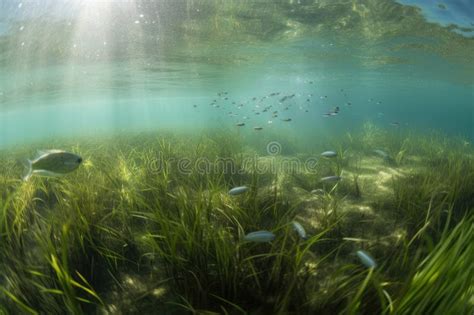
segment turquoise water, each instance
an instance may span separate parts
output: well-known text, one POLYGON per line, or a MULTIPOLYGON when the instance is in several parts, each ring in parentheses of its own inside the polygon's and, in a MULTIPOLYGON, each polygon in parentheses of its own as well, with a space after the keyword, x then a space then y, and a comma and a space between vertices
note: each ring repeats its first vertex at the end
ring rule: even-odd
MULTIPOLYGON (((401 18, 404 7, 388 0, 385 4, 370 1, 348 14, 349 4, 334 9, 330 3, 320 2, 330 8, 334 20, 321 18, 325 23, 315 25, 316 16, 311 1, 264 8, 259 2, 212 7, 208 1, 173 4, 165 1, 155 5, 145 2, 83 1, 38 3, 7 1, 2 3, 0 22, 0 67, 0 147, 44 138, 97 134, 131 130, 208 128, 213 127, 232 128, 247 115, 246 130, 255 125, 308 138, 349 131, 368 121, 390 129, 395 121, 403 129, 423 131, 435 130, 473 140, 474 67, 472 61, 473 39, 458 34, 444 26, 447 20, 438 14, 440 26, 425 22, 425 17, 415 12, 405 23, 420 23, 423 32, 409 26, 393 29, 393 21, 401 18), (297 96, 283 104, 279 104, 278 96, 260 99, 274 92, 297 96), (256 17, 258 22, 270 18, 269 27, 261 25, 254 30, 245 14, 256 17), (372 10, 391 14, 373 18, 359 12, 372 10), (342 108, 337 116, 329 118, 322 116, 336 106, 342 108), (350 20, 355 14, 354 32, 340 21, 350 20), (221 8, 223 23, 212 16, 221 8), (228 91, 228 101, 216 95, 221 91, 228 91), (270 104, 272 109, 258 115, 254 114, 270 104), (276 109, 282 114, 273 120, 271 114, 276 109), (283 116, 291 118, 291 123, 281 122, 283 116), (210 105, 216 98, 219 109, 210 105), (289 109, 282 112, 288 103, 289 109)), ((450 24, 457 15, 464 28, 473 12, 461 9, 465 2, 441 10, 449 12, 450 24)), ((430 23, 437 17, 430 13, 425 2, 419 2, 430 23)), ((414 5, 414 1, 402 3, 414 5)))

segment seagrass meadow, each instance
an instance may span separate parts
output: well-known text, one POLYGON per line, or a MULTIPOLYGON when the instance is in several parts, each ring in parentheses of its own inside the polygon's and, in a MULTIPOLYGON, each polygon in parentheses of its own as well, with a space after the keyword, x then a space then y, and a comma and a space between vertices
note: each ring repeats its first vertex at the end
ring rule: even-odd
POLYGON ((0 0, 0 315, 179 315, 183 314, 210 315, 474 315, 474 7, 469 0, 58 0, 0 0))
POLYGON ((0 184, 2 193, 0 206, 1 266, 1 311, 5 314, 91 314, 178 314, 182 313, 223 314, 467 314, 473 309, 474 241, 473 203, 474 199, 474 151, 461 140, 447 139, 440 134, 423 135, 387 131, 366 125, 357 132, 315 143, 311 146, 280 137, 281 143, 293 143, 289 153, 274 155, 258 151, 265 138, 239 135, 234 131, 204 131, 200 134, 178 134, 167 131, 116 135, 94 139, 64 139, 36 144, 45 147, 60 147, 83 154, 84 163, 77 172, 61 178, 35 178, 27 182, 21 181, 22 166, 17 161, 32 149, 29 145, 2 152, 0 184), (271 243, 242 242, 247 232, 263 229, 271 231, 277 236, 271 243), (317 162, 311 170, 284 167, 285 159, 305 159, 317 155, 317 162), (376 268, 367 268, 357 259, 356 250, 368 251, 377 262, 376 268), (340 148, 336 160, 321 159, 318 153, 328 146, 340 148), (227 192, 230 188, 244 183, 250 188, 246 194, 231 197, 227 192), (336 183, 325 184, 318 181, 323 175, 338 173, 343 179, 336 183), (290 225, 296 219, 307 231, 308 237, 302 240, 290 225), (384 146, 391 158, 382 158, 373 153, 373 146, 384 146))

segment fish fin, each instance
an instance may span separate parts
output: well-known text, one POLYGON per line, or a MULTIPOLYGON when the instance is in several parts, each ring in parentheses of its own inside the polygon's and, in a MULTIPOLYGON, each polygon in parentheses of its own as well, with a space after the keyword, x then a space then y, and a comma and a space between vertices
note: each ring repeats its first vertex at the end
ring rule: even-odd
POLYGON ((31 177, 33 173, 32 165, 32 161, 28 159, 25 162, 25 167, 27 168, 27 172, 26 175, 23 176, 23 180, 26 181, 28 181, 31 177))

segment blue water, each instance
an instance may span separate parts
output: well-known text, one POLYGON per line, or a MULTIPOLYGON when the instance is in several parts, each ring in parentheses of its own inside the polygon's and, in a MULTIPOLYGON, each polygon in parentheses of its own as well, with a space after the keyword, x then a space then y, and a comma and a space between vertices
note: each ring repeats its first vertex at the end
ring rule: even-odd
MULTIPOLYGON (((197 130, 213 127, 236 130, 236 123, 246 121, 242 132, 252 132, 252 127, 261 126, 266 130, 307 137, 323 137, 347 132, 370 122, 390 129, 395 121, 402 129, 426 132, 434 130, 474 140, 474 67, 472 61, 473 39, 449 32, 429 37, 413 32, 412 36, 402 32, 396 36, 384 37, 347 33, 325 32, 323 36, 308 28, 295 35, 288 31, 270 38, 235 39, 231 36, 219 38, 182 35, 174 37, 175 26, 152 26, 163 22, 166 17, 157 18, 137 4, 129 11, 120 11, 120 20, 111 17, 110 8, 126 7, 126 3, 76 1, 70 6, 49 1, 41 5, 8 0, 0 5, 0 68, 0 147, 53 137, 92 136, 104 133, 160 129, 197 130), (323 117, 337 106, 341 108, 337 116, 323 117), (280 105, 278 100, 283 96, 292 94, 296 96, 280 105), (228 101, 216 94, 223 91, 228 92, 228 101), (279 118, 271 118, 273 110, 279 110, 279 118), (279 96, 260 99, 278 91, 279 96), (47 18, 38 23, 37 18, 46 14, 47 18), (216 98, 219 108, 210 105, 216 98), (271 109, 262 113, 263 108, 270 105, 271 109), (282 122, 286 118, 291 118, 292 122, 282 122), (292 105, 285 111, 286 104, 292 105)), ((426 11, 427 1, 418 3, 430 22, 434 19, 443 25, 457 19, 459 26, 466 26, 472 17, 472 7, 461 1, 450 3, 441 14, 433 3, 434 10, 426 11)), ((240 35, 238 28, 231 33, 240 35)))

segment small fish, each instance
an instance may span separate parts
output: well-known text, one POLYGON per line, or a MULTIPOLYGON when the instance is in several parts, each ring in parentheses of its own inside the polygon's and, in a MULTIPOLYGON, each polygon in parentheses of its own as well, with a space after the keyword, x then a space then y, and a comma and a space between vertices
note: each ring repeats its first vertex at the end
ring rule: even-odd
POLYGON ((312 190, 311 193, 311 194, 320 195, 324 195, 325 193, 326 192, 322 189, 314 189, 316 190, 312 190))
POLYGON ((271 232, 263 230, 259 231, 253 232, 246 234, 243 239, 244 241, 253 242, 270 242, 274 240, 275 239, 275 235, 271 232))
POLYGON ((389 124, 395 127, 399 127, 400 125, 400 123, 398 122, 392 122, 389 124))
POLYGON ((306 239, 307 237, 307 236, 306 232, 304 228, 299 222, 295 221, 293 221, 292 224, 293 228, 298 234, 302 239, 306 239))
POLYGON ((288 99, 289 99, 289 96, 285 96, 283 97, 278 101, 281 103, 282 103, 288 99))
POLYGON ((75 154, 67 152, 60 150, 48 150, 46 151, 39 151, 37 157, 33 160, 27 160, 28 173, 22 178, 26 181, 30 179, 34 175, 54 177, 60 176, 73 171, 79 167, 83 160, 81 157, 75 154))
POLYGON ((321 152, 321 156, 328 158, 333 158, 337 156, 337 153, 334 151, 326 151, 322 153, 321 152))
POLYGON ((195 108, 197 108, 197 105, 195 104, 192 106, 195 108))
POLYGON ((254 127, 253 129, 257 131, 263 130, 263 127, 254 127))
POLYGON ((385 151, 378 149, 372 151, 374 152, 374 153, 381 157, 385 159, 388 159, 389 157, 389 156, 385 151))
POLYGON ((238 186, 240 187, 235 187, 229 190, 228 194, 231 195, 239 195, 245 193, 248 189, 248 187, 246 186, 238 186))
POLYGON ((271 124, 274 122, 272 120, 267 120, 269 121, 266 123, 271 124))
POLYGON ((356 253, 362 264, 368 268, 375 268, 377 265, 374 259, 366 252, 362 250, 360 250, 356 252, 356 253))
POLYGON ((389 162, 387 163, 392 163, 396 162, 394 160, 389 154, 382 150, 378 149, 372 151, 380 157, 384 159, 384 161, 389 162))
POLYGON ((290 122, 293 120, 290 118, 285 118, 287 119, 282 119, 282 121, 286 122, 290 122))
POLYGON ((240 127, 245 126, 245 123, 241 122, 242 123, 237 123, 236 126, 240 127))
POLYGON ((341 180, 343 178, 339 176, 329 176, 321 178, 321 181, 324 182, 336 182, 341 180))
POLYGON ((335 110, 329 111, 325 114, 323 116, 327 117, 331 116, 335 116, 339 113, 340 109, 339 106, 337 106, 333 109, 335 110))

